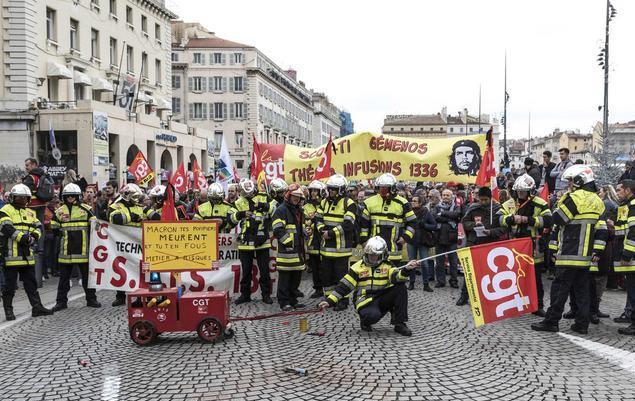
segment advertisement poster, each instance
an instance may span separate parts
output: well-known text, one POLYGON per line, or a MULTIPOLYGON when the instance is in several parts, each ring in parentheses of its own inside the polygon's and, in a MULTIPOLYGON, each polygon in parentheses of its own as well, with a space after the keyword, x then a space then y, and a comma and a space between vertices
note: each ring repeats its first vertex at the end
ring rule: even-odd
POLYGON ((95 111, 93 113, 93 157, 94 159, 93 164, 96 166, 109 166, 109 149, 108 126, 108 118, 107 113, 95 111))

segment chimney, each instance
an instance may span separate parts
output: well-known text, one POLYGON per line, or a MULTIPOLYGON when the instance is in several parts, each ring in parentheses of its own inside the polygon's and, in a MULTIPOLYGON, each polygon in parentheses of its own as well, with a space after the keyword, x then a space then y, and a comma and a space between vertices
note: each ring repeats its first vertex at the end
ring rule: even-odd
POLYGON ((291 68, 289 68, 289 69, 285 71, 285 74, 294 81, 298 80, 297 79, 297 71, 291 68))
POLYGON ((468 112, 467 108, 464 108, 463 111, 463 116, 464 116, 462 121, 464 124, 467 123, 468 112))
POLYGON ((442 109, 441 113, 441 117, 445 124, 446 122, 447 124, 447 108, 445 105, 442 109))

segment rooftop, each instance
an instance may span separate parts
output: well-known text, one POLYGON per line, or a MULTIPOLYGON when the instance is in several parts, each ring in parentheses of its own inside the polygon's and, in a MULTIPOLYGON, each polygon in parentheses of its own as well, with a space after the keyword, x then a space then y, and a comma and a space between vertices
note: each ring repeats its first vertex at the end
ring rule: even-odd
MULTIPOLYGON (((232 41, 217 37, 212 38, 190 38, 183 48, 254 48, 254 46, 244 44, 232 41)), ((178 47, 178 44, 173 44, 173 46, 178 47)))
POLYGON ((440 114, 435 114, 433 115, 389 115, 385 117, 384 124, 385 126, 396 125, 444 125, 446 124, 440 114))

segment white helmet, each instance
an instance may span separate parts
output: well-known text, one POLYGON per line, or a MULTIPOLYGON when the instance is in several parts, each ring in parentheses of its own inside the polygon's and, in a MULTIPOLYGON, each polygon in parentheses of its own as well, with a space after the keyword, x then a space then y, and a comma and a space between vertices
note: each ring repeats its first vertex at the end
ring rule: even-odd
POLYGON ((157 185, 151 189, 148 195, 152 198, 160 198, 164 197, 166 189, 166 185, 157 185))
POLYGON ((23 184, 17 184, 12 187, 12 188, 9 195, 10 199, 11 203, 12 202, 14 197, 19 196, 24 196, 30 198, 31 198, 32 194, 28 186, 27 186, 23 184))
POLYGON ((575 187, 580 187, 586 184, 590 183, 594 181, 594 175, 592 170, 589 166, 585 165, 576 164, 566 169, 563 174, 561 179, 564 181, 572 181, 575 187))
POLYGON ((208 187, 207 191, 207 195, 209 199, 214 200, 223 200, 225 196, 225 194, 224 190, 220 184, 215 182, 208 187))
POLYGON ((322 182, 318 180, 313 180, 308 186, 309 193, 312 190, 318 190, 320 195, 322 198, 326 197, 327 193, 326 189, 326 185, 322 182))
POLYGON ((346 189, 348 185, 347 179, 343 175, 339 174, 335 174, 327 179, 326 186, 329 190, 333 189, 338 191, 338 195, 344 195, 346 189))
POLYGON ((252 197, 253 196, 257 193, 257 189, 256 186, 253 181, 247 178, 243 178, 242 180, 241 178, 239 185, 240 191, 242 196, 248 197, 252 197))
POLYGON ((388 248, 386 243, 384 239, 379 236, 376 236, 369 239, 364 247, 363 262, 368 265, 372 267, 376 267, 388 258, 388 248))
POLYGON ((269 194, 272 198, 279 194, 282 194, 287 191, 288 187, 287 183, 282 179, 277 177, 270 182, 269 187, 269 194))
POLYGON ((132 202, 139 205, 143 199, 143 192, 139 186, 133 183, 129 183, 124 186, 120 192, 120 195, 122 199, 128 202, 132 202))
POLYGON ((62 196, 78 196, 78 197, 82 195, 82 192, 80 188, 77 184, 71 183, 65 186, 62 191, 62 196))
POLYGON ((528 191, 528 192, 534 189, 535 189, 535 182, 533 178, 529 175, 527 174, 523 174, 515 180, 515 181, 512 188, 513 191, 528 191))
POLYGON ((397 182, 396 178, 393 174, 389 173, 384 173, 375 180, 375 186, 378 187, 388 187, 392 188, 396 186, 397 182))

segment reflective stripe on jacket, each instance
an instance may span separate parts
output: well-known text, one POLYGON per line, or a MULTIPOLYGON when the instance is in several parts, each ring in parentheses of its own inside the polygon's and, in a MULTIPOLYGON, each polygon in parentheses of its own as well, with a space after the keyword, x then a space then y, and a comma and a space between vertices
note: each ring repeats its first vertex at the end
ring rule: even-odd
POLYGON ((341 197, 336 200, 332 200, 328 198, 322 200, 316 214, 317 232, 316 234, 321 236, 323 232, 328 232, 328 239, 321 239, 320 250, 320 255, 333 258, 350 257, 352 253, 353 235, 354 225, 356 217, 355 213, 357 209, 355 203, 347 197, 341 197))
POLYGON ((277 270, 282 271, 293 271, 304 270, 306 261, 304 226, 304 218, 303 211, 298 207, 293 207, 284 201, 274 212, 272 227, 273 234, 277 239, 277 249, 276 262, 277 270))
POLYGON ((41 228, 41 224, 37 218, 34 210, 27 208, 16 208, 10 204, 6 204, 0 210, 0 234, 1 251, 7 267, 35 266, 34 254, 31 248, 28 244, 19 244, 26 234, 33 236, 36 242, 42 234, 41 228))
POLYGON ((88 205, 81 204, 69 206, 65 204, 57 209, 51 222, 51 228, 61 232, 61 238, 58 259, 59 263, 88 263, 89 241, 90 222, 96 219, 88 205), (68 216, 67 220, 64 216, 68 216))
MULTIPOLYGON (((532 237, 534 246, 534 263, 536 264, 544 262, 544 253, 543 244, 547 241, 537 241, 539 235, 543 228, 552 226, 552 214, 546 201, 539 197, 535 196, 531 196, 528 200, 520 205, 514 202, 511 211, 505 206, 501 209, 500 224, 503 227, 509 227, 509 233, 511 238, 517 238, 532 237), (528 222, 523 224, 514 224, 514 215, 524 216, 528 218, 528 222)), ((504 205, 509 205, 506 201, 504 205)))
POLYGON ((198 206, 198 212, 194 215, 193 220, 207 220, 214 219, 220 221, 219 228, 219 232, 227 233, 231 227, 230 216, 233 211, 233 206, 224 201, 218 204, 208 201, 198 206))
MULTIPOLYGON (((620 261, 613 266, 616 273, 631 273, 635 272, 635 197, 627 203, 627 214, 623 242, 623 249, 620 261), (624 261, 627 263, 620 263, 624 261)), ((618 209, 618 217, 619 215, 619 207, 618 209)))
POLYGON ((271 220, 274 211, 273 205, 264 194, 258 194, 251 198, 241 197, 235 202, 235 206, 230 215, 231 224, 240 226, 240 233, 238 237, 238 249, 243 251, 248 250, 257 250, 271 248, 271 244, 269 235, 271 220), (254 214, 249 218, 246 217, 246 211, 250 211, 254 214))

